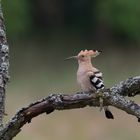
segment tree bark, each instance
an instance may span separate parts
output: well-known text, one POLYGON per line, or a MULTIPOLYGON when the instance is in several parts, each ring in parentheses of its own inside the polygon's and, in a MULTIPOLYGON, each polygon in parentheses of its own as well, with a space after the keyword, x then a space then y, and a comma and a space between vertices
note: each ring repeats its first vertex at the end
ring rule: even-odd
POLYGON ((9 66, 9 48, 7 42, 5 29, 4 22, 3 14, 1 6, 1 0, 0 3, 0 131, 3 127, 3 118, 5 111, 5 89, 7 82, 9 78, 8 70, 9 66))
MULTIPOLYGON (((100 96, 97 94, 79 92, 71 95, 61 94, 53 94, 49 96, 48 97, 34 103, 32 103, 28 106, 19 110, 13 118, 7 124, 3 129, 1 132, 0 139, 3 140, 10 140, 18 134, 21 130, 21 129, 26 123, 30 123, 33 118, 43 113, 49 114, 53 112, 55 110, 62 110, 69 109, 82 108, 88 106, 93 107, 98 107, 100 106, 99 99, 100 96)), ((133 77, 121 82, 115 86, 103 92, 103 105, 106 106, 113 106, 126 112, 127 113, 137 117, 138 118, 138 122, 140 122, 140 106, 133 101, 124 98, 124 96, 128 96, 132 97, 139 94, 140 92, 140 76, 136 77, 133 77)))

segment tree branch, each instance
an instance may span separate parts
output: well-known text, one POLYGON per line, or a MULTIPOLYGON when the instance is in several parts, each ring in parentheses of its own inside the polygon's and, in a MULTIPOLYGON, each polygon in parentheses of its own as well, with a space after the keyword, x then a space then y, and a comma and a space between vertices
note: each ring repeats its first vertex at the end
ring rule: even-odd
MULTIPOLYGON (((99 96, 92 93, 83 93, 79 92, 72 95, 58 94, 53 94, 41 100, 31 104, 27 107, 23 108, 19 111, 17 113, 5 127, 2 132, 0 136, 0 140, 10 140, 20 132, 22 126, 26 124, 26 123, 30 123, 32 119, 33 118, 43 113, 49 114, 55 110, 61 110, 78 108, 82 108, 88 106, 93 106, 98 107, 100 106, 99 101, 99 96)), ((104 101, 104 105, 108 105, 113 106, 126 112, 137 117, 139 122, 140 114, 140 106, 135 103, 132 101, 124 98, 123 96, 125 96, 130 95, 133 91, 133 93, 138 92, 140 91, 140 76, 136 77, 133 77, 121 82, 117 85, 112 87, 111 89, 104 92, 103 95, 104 101)))
POLYGON ((119 94, 123 96, 127 96, 132 97, 136 95, 140 95, 140 76, 136 76, 138 77, 133 77, 121 82, 120 83, 116 85, 111 88, 112 91, 119 94))
POLYGON ((8 77, 9 73, 8 75, 9 61, 9 45, 8 47, 6 36, 4 22, 3 15, 1 5, 1 0, 0 3, 0 132, 3 127, 3 118, 5 110, 5 89, 9 76, 8 77))

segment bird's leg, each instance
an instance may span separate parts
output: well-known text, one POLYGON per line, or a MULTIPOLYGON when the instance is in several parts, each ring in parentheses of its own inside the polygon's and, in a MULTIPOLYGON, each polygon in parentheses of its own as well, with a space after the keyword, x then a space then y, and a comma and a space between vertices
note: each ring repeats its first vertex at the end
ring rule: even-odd
POLYGON ((102 111, 103 107, 103 102, 104 94, 103 94, 105 91, 105 89, 100 89, 98 90, 97 91, 97 95, 98 93, 100 107, 100 111, 102 111))

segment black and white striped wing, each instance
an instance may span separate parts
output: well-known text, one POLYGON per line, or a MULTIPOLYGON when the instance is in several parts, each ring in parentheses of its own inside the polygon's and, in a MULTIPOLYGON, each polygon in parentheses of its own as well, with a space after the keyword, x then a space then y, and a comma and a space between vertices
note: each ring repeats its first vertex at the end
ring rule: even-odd
POLYGON ((96 72, 92 75, 90 77, 90 81, 93 86, 98 90, 100 89, 104 89, 105 86, 104 85, 102 78, 102 73, 99 71, 96 72))
MULTIPOLYGON (((97 89, 95 90, 100 90, 105 88, 105 86, 102 79, 102 73, 99 71, 96 72, 92 75, 90 77, 90 81, 92 85, 97 89)), ((105 114, 106 118, 110 119, 114 119, 114 116, 113 115, 107 106, 105 108, 104 106, 105 114)))

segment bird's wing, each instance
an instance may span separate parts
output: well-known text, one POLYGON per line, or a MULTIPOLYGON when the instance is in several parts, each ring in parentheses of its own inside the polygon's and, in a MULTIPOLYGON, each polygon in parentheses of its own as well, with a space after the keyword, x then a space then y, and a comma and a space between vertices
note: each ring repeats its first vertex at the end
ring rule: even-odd
POLYGON ((102 79, 102 73, 99 71, 94 72, 91 76, 90 74, 90 81, 93 86, 98 90, 100 89, 104 89, 105 85, 104 87, 104 83, 102 79))
MULTIPOLYGON (((97 91, 104 89, 105 89, 105 86, 102 79, 102 73, 99 71, 97 71, 93 73, 88 77, 90 77, 90 81, 92 85, 96 88, 97 91)), ((105 112, 105 116, 109 119, 114 119, 114 117, 110 110, 109 110, 108 106, 105 106, 104 108, 105 112)), ((100 107, 102 108, 103 101, 101 102, 100 103, 100 107)))

